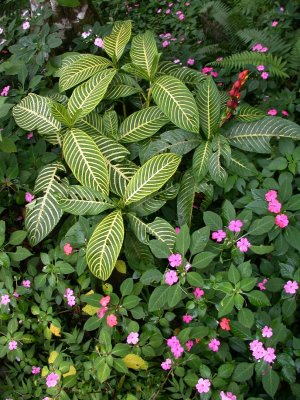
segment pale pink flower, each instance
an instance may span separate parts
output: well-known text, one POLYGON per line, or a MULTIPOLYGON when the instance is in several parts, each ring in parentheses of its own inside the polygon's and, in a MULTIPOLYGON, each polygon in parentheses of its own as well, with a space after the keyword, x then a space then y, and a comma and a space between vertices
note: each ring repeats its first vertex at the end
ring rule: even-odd
POLYGON ((135 332, 131 332, 128 336, 127 338, 127 342, 128 344, 132 344, 136 345, 138 343, 139 339, 139 333, 135 332))
POLYGON ((288 116, 289 114, 286 110, 282 110, 282 112, 281 112, 283 116, 288 116))
POLYGON ((48 388, 53 387, 55 387, 57 384, 59 379, 59 375, 53 372, 51 372, 51 373, 47 375, 46 380, 46 384, 48 388))
POLYGON ((91 35, 91 31, 86 31, 88 32, 84 32, 80 35, 85 39, 91 35))
POLYGON ((268 80, 269 74, 268 72, 267 72, 263 72, 261 75, 262 79, 266 80, 267 78, 268 80))
POLYGON ((117 325, 118 321, 117 322, 117 317, 113 314, 111 314, 107 316, 106 320, 107 324, 109 327, 113 327, 117 325))
POLYGON ((278 112, 276 109, 270 109, 267 114, 272 116, 276 116, 278 112))
POLYGON ((200 288, 197 287, 194 291, 193 293, 194 295, 197 299, 201 298, 204 294, 204 291, 200 288))
POLYGON ((68 305, 70 306, 74 306, 76 303, 76 298, 75 298, 73 290, 69 288, 66 288, 66 292, 65 292, 64 296, 67 300, 68 305))
POLYGON ((11 300, 9 295, 2 295, 1 298, 1 303, 2 305, 6 305, 10 303, 11 300))
POLYGON ((267 47, 263 47, 260 51, 260 52, 264 53, 268 51, 268 48, 267 47))
POLYGON ((174 253, 176 254, 171 254, 168 258, 168 260, 170 264, 171 267, 177 267, 181 265, 182 261, 182 256, 178 253, 174 253))
POLYGON ((265 285, 268 281, 268 279, 264 278, 263 281, 258 283, 257 285, 261 291, 267 290, 266 289, 265 285))
MULTIPOLYGON (((10 86, 8 85, 9 86, 5 86, 2 90, 0 96, 4 97, 8 96, 9 90, 10 90, 10 86)), ((2 44, 1 42, 0 44, 2 44)))
POLYGON ((296 281, 292 281, 290 280, 284 285, 284 289, 287 294, 296 294, 297 291, 299 287, 298 283, 296 281))
POLYGON ((215 79, 218 75, 218 72, 214 71, 212 71, 211 73, 211 77, 212 75, 215 79))
POLYGON ((171 286, 172 285, 177 282, 178 282, 178 277, 176 271, 168 271, 167 273, 166 271, 165 282, 165 283, 171 286))
POLYGON ((166 13, 167 15, 171 13, 171 11, 172 10, 168 9, 165 11, 165 15, 166 13))
POLYGON ((283 214, 278 214, 275 218, 275 224, 281 228, 285 228, 289 223, 289 219, 288 219, 287 215, 283 214))
POLYGON ((272 27, 276 27, 277 26, 279 22, 277 20, 273 20, 275 21, 272 21, 272 27))
POLYGON ((243 225, 243 222, 240 220, 231 220, 229 224, 228 229, 233 232, 240 232, 243 225))
POLYGON ((221 345, 220 341, 214 338, 215 339, 211 339, 211 340, 208 345, 208 346, 212 351, 217 352, 219 349, 220 343, 221 345))
POLYGON ((40 373, 41 368, 36 366, 32 366, 31 374, 32 373, 34 375, 36 375, 40 373))
POLYGON ((274 200, 269 202, 268 206, 268 210, 273 213, 277 213, 276 214, 280 212, 282 204, 281 206, 281 203, 277 200, 276 199, 274 200))
POLYGON ((156 12, 157 12, 159 15, 162 11, 161 7, 159 10, 158 8, 156 12))
POLYGON ((176 15, 178 15, 182 14, 182 10, 181 12, 180 10, 176 12, 176 15))
POLYGON ((29 203, 33 201, 32 200, 36 197, 34 195, 29 192, 26 192, 25 195, 25 201, 29 203))
POLYGON ((264 71, 265 67, 264 65, 258 65, 257 68, 257 70, 261 72, 262 71, 264 71))
POLYGON ((185 18, 185 16, 182 12, 178 17, 180 21, 184 20, 185 18))
POLYGON ((195 64, 195 59, 191 58, 190 57, 187 61, 187 65, 191 65, 191 66, 195 64))
POLYGON ((70 255, 72 253, 73 249, 71 245, 69 244, 71 243, 66 243, 63 248, 63 250, 66 255, 70 255))
POLYGON ((226 236, 226 232, 225 232, 222 230, 217 230, 219 231, 212 232, 212 239, 217 241, 218 242, 222 242, 222 241, 226 236))
POLYGON ((181 227, 175 227, 175 233, 178 234, 179 234, 181 229, 179 228, 181 227))
POLYGON ((208 393, 210 389, 211 383, 208 379, 206 379, 200 378, 196 386, 197 391, 201 394, 202 393, 208 393))
POLYGON ((29 29, 30 27, 30 23, 28 21, 24 21, 22 25, 22 29, 25 30, 29 29))
POLYGON ((29 140, 33 137, 33 133, 31 132, 29 133, 28 133, 26 137, 27 137, 28 141, 29 140))
POLYGON ((237 246, 241 252, 247 252, 250 247, 251 247, 251 243, 249 242, 247 238, 242 238, 237 242, 237 246))
POLYGON ((190 6, 190 2, 185 2, 186 7, 187 6, 190 6))
POLYGON ((16 350, 18 346, 17 341, 13 340, 11 341, 9 341, 8 346, 8 347, 10 351, 15 350, 16 350))
POLYGON ((264 361, 268 363, 273 363, 275 361, 276 357, 275 353, 275 349, 271 347, 268 347, 265 351, 265 353, 263 357, 264 361))
POLYGON ((282 12, 284 12, 285 8, 284 10, 284 6, 283 8, 282 6, 278 9, 282 12))
POLYGON ((173 62, 173 63, 178 64, 180 63, 180 59, 175 59, 173 62))
POLYGON ((252 47, 252 51, 256 51, 260 52, 263 47, 261 44, 257 44, 252 47))
POLYGON ((164 48, 170 45, 170 42, 166 40, 162 42, 162 47, 164 48))
POLYGON ((184 268, 187 273, 191 268, 192 267, 191 264, 187 263, 184 268))
POLYGON ((31 281, 29 280, 23 280, 22 282, 22 286, 25 287, 30 288, 31 284, 31 281))
POLYGON ((187 314, 185 314, 185 316, 184 314, 182 318, 183 322, 184 322, 188 324, 192 321, 193 317, 191 315, 187 314))
POLYGON ((220 392, 221 400, 237 400, 237 399, 236 395, 235 395, 231 392, 224 393, 226 392, 222 391, 220 392))
POLYGON ((172 2, 168 4, 168 7, 172 7, 174 3, 172 2))
POLYGON ((264 328, 262 328, 262 336, 265 337, 269 338, 272 337, 273 333, 272 328, 267 326, 264 326, 264 328))
POLYGON ((172 360, 168 358, 163 362, 162 361, 161 366, 163 370, 170 370, 172 367, 172 360))
POLYGON ((97 310, 97 315, 99 318, 103 318, 105 314, 108 310, 109 309, 105 306, 103 306, 97 310))
POLYGON ((20 297, 20 293, 19 295, 16 291, 13 293, 13 296, 17 298, 20 297))
POLYGON ((110 301, 110 296, 108 295, 109 296, 105 296, 101 298, 99 302, 102 306, 106 307, 109 303, 110 301))
POLYGON ((104 47, 104 43, 102 38, 97 37, 94 41, 94 45, 100 48, 103 48, 104 47))
POLYGON ((273 190, 269 190, 265 195, 265 198, 268 202, 273 201, 277 199, 277 191, 273 190))
POLYGON ((193 340, 188 340, 185 344, 187 348, 188 351, 192 350, 191 349, 194 345, 194 344, 193 340))

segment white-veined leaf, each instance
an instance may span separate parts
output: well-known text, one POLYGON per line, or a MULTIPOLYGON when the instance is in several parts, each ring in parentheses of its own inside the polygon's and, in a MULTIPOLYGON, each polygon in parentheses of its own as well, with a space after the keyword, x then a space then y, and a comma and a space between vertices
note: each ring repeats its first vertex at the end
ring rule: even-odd
POLYGON ((227 138, 222 135, 216 135, 212 141, 212 147, 213 151, 218 151, 223 158, 225 163, 226 167, 228 167, 231 161, 231 148, 228 142, 227 138))
POLYGON ((188 131, 199 133, 199 116, 196 104, 191 92, 189 90, 180 80, 172 76, 164 75, 155 80, 154 83, 152 93, 154 101, 169 119, 177 126, 188 131))
POLYGON ((194 176, 196 181, 200 181, 205 177, 208 172, 208 166, 209 160, 212 154, 212 149, 211 142, 207 141, 205 141, 198 146, 194 153, 193 160, 193 170, 194 176))
POLYGON ((221 103, 220 96, 217 86, 210 75, 206 80, 200 83, 197 87, 198 91, 197 90, 196 101, 200 118, 200 125, 202 130, 207 138, 211 139, 218 130, 220 121, 220 107, 221 103))
POLYGON ((146 162, 136 173, 132 178, 127 186, 123 197, 125 205, 127 205, 133 202, 138 201, 156 191, 160 189, 170 178, 176 171, 182 158, 172 153, 168 154, 157 155, 146 162))
POLYGON ((105 133, 103 121, 100 115, 99 115, 95 112, 91 112, 83 118, 78 121, 77 122, 75 126, 77 128, 82 130, 86 133, 90 135, 94 134, 99 135, 104 135, 105 133))
POLYGON ((139 269, 143 267, 147 269, 155 267, 154 258, 148 246, 144 244, 137 240, 135 236, 133 236, 130 231, 126 233, 124 244, 124 249, 127 261, 130 266, 135 269, 139 269))
POLYGON ((78 129, 71 129, 66 134, 64 138, 63 149, 64 158, 77 180, 84 186, 88 187, 106 195, 108 195, 109 189, 109 178, 107 166, 104 158, 98 146, 90 136, 78 129))
POLYGON ((65 192, 64 186, 60 184, 60 180, 56 173, 59 171, 65 171, 65 169, 61 163, 53 163, 42 168, 35 183, 34 192, 36 194, 43 193, 43 195, 27 205, 26 210, 25 227, 28 232, 28 237, 31 245, 34 246, 44 239, 49 234, 59 221, 63 213, 57 203, 54 193, 60 193, 63 195, 65 192))
POLYGON ((50 105, 52 101, 48 98, 44 97, 31 93, 29 95, 22 99, 20 103, 13 108, 13 115, 17 124, 23 129, 29 131, 37 129, 38 133, 48 141, 52 144, 60 144, 59 132, 61 128, 61 123, 54 118, 51 114, 50 105))
POLYGON ((198 84, 198 83, 207 79, 206 76, 199 71, 192 69, 184 67, 179 66, 170 61, 164 61, 160 63, 159 64, 157 73, 159 74, 175 76, 173 77, 177 78, 186 84, 198 84))
POLYGON ((132 178, 138 170, 138 167, 132 162, 128 160, 124 160, 120 163, 116 163, 112 162, 107 158, 106 160, 108 165, 109 171, 110 186, 110 190, 114 193, 120 196, 123 196, 126 188, 132 178))
POLYGON ((142 89, 138 84, 135 79, 130 76, 131 75, 126 74, 119 72, 121 73, 117 73, 111 82, 105 95, 105 98, 108 99, 114 100, 123 97, 127 97, 136 93, 138 93, 142 91, 142 89))
POLYGON ((237 111, 236 120, 243 122, 250 122, 254 121, 259 120, 265 117, 265 113, 261 110, 251 106, 247 104, 242 104, 238 107, 237 111))
POLYGON ((163 126, 169 121, 163 112, 157 107, 153 106, 153 107, 146 108, 133 113, 123 121, 119 128, 119 141, 127 143, 134 142, 142 140, 151 136, 154 134, 163 126))
POLYGON ((119 143, 112 139, 105 136, 94 135, 90 135, 98 146, 101 152, 106 159, 110 161, 120 162, 121 161, 125 159, 130 153, 126 148, 119 143))
POLYGON ((132 24, 130 20, 126 21, 118 21, 114 23, 113 29, 110 35, 103 38, 104 45, 104 49, 106 52, 114 62, 120 59, 131 36, 131 26, 132 24))
POLYGON ((226 133, 227 138, 230 144, 243 150, 260 153, 271 153, 270 139, 273 137, 277 138, 286 137, 296 140, 300 140, 300 126, 295 123, 294 122, 277 117, 266 117, 258 121, 247 123, 238 123, 233 125, 226 133))
POLYGON ((117 136, 118 130, 118 117, 117 113, 113 110, 111 110, 104 113, 103 120, 105 132, 106 135, 113 138, 117 136))
POLYGON ((72 121, 70 117, 66 108, 61 104, 53 101, 53 102, 50 103, 50 106, 52 114, 57 120, 63 124, 68 127, 71 127, 72 125, 72 121))
POLYGON ((88 243, 86 253, 87 262, 90 270, 96 277, 105 281, 108 279, 112 272, 122 247, 124 236, 124 226, 121 212, 119 210, 113 212, 104 218, 96 227, 88 243))
POLYGON ((133 38, 131 48, 130 54, 133 65, 143 72, 143 77, 149 80, 154 76, 156 72, 154 67, 158 58, 158 53, 155 39, 153 33, 150 31, 146 31, 145 33, 139 34, 133 38))
POLYGON ((239 176, 244 177, 254 176, 258 173, 254 165, 248 159, 245 154, 242 153, 237 150, 233 149, 231 151, 231 162, 229 166, 229 170, 235 174, 239 176))
POLYGON ((182 179, 177 199, 177 216, 179 225, 182 226, 186 223, 189 227, 191 225, 191 221, 194 201, 195 195, 195 184, 194 177, 192 171, 188 170, 184 175, 182 179))
POLYGON ((221 153, 219 149, 211 155, 208 166, 210 175, 211 177, 219 186, 224 187, 225 184, 228 176, 227 173, 221 164, 221 153))
POLYGON ((111 61, 103 57, 98 56, 89 54, 80 54, 82 55, 77 55, 72 58, 70 57, 64 60, 64 63, 62 67, 59 71, 60 78, 59 83, 60 91, 64 91, 69 89, 86 80, 95 74, 112 66, 111 61))
POLYGON ((95 74, 86 82, 77 87, 73 92, 69 100, 68 105, 68 110, 72 120, 74 116, 80 109, 82 111, 80 117, 82 118, 91 112, 98 104, 102 100, 111 81, 116 73, 116 70, 108 69, 95 74))

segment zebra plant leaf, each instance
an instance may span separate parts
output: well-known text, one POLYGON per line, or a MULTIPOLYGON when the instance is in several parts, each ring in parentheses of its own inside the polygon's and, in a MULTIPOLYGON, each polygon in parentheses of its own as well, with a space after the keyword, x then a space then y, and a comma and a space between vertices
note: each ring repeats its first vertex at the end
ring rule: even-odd
POLYGON ((117 73, 109 86, 105 96, 106 99, 114 100, 123 97, 127 97, 136 93, 142 92, 142 88, 137 84, 136 80, 127 74, 121 73, 117 73))
POLYGON ((63 149, 64 158, 76 178, 82 185, 95 190, 105 195, 108 195, 109 189, 109 178, 107 166, 104 158, 98 146, 90 136, 78 129, 71 129, 66 134, 64 138, 63 149))
POLYGON ((236 118, 237 121, 246 122, 252 122, 258 120, 259 120, 265 117, 265 113, 261 110, 251 106, 247 104, 243 104, 238 107, 236 118))
POLYGON ((137 111, 132 114, 123 121, 119 128, 119 140, 125 143, 136 142, 142 140, 151 136, 154 134, 163 126, 169 121, 165 115, 158 107, 154 106, 137 111))
POLYGON ((167 154, 157 155, 146 162, 135 174, 130 181, 126 188, 123 198, 125 205, 138 201, 154 192, 159 190, 171 177, 176 171, 182 158, 174 154, 167 154))
POLYGON ((90 135, 104 135, 105 133, 103 119, 97 113, 93 111, 78 121, 77 122, 75 126, 77 128, 84 131, 86 133, 90 135))
POLYGON ((205 141, 198 146, 194 153, 193 160, 193 171, 195 179, 198 182, 202 180, 206 175, 208 172, 208 168, 209 160, 212 154, 212 146, 210 141, 205 141))
POLYGON ((131 213, 128 213, 127 215, 128 221, 129 219, 130 226, 135 235, 141 243, 148 244, 149 240, 148 233, 148 229, 147 223, 144 222, 139 218, 135 215, 131 213))
POLYGON ((247 123, 238 123, 232 126, 226 133, 227 138, 230 144, 240 149, 247 151, 261 153, 271 153, 270 139, 274 137, 278 138, 285 137, 296 140, 300 140, 300 126, 295 123, 294 122, 277 117, 266 117, 258 121, 247 123))
POLYGON ((254 176, 258 173, 253 163, 250 162, 246 156, 246 155, 239 151, 232 148, 231 153, 231 161, 229 166, 229 170, 235 174, 239 176, 244 177, 254 176))
POLYGON ((110 277, 122 247, 124 236, 124 225, 121 212, 117 210, 105 217, 96 227, 88 243, 86 253, 87 262, 90 270, 96 277, 104 281, 105 281, 110 277))
POLYGON ((211 177, 219 186, 224 187, 225 184, 227 180, 228 175, 226 171, 221 164, 221 153, 219 149, 211 155, 208 166, 210 175, 211 177))
POLYGON ((105 136, 93 135, 91 135, 92 138, 98 146, 105 159, 112 161, 119 162, 124 160, 130 153, 126 148, 116 141, 112 139, 105 136))
POLYGON ((105 51, 113 61, 113 62, 117 62, 121 57, 124 51, 126 46, 130 39, 131 35, 131 28, 132 24, 130 20, 126 21, 118 21, 114 24, 112 32, 109 36, 104 37, 103 41, 104 43, 104 49, 105 51))
POLYGON ((128 160, 124 160, 121 162, 116 163, 112 162, 106 158, 107 164, 108 164, 110 184, 110 190, 114 193, 122 197, 124 194, 126 188, 132 178, 138 170, 138 167, 132 162, 128 160))
POLYGON ((57 202, 59 206, 62 210, 71 214, 78 215, 97 215, 110 208, 114 208, 113 204, 109 202, 109 199, 101 194, 89 188, 81 186, 74 185, 67 188, 67 194, 56 193, 57 202))
POLYGON ((53 163, 42 168, 35 183, 34 192, 36 195, 42 192, 44 194, 40 197, 37 197, 33 202, 28 204, 26 208, 25 227, 28 232, 28 237, 31 245, 34 246, 43 240, 53 229, 59 221, 63 213, 63 212, 58 205, 55 197, 55 193, 65 194, 64 186, 60 184, 60 180, 57 175, 58 171, 65 171, 65 169, 61 163, 53 163))
POLYGON ((98 56, 89 54, 82 54, 73 58, 69 57, 65 60, 69 63, 64 63, 62 67, 59 71, 60 78, 59 83, 60 90, 61 92, 69 89, 86 80, 95 74, 101 71, 113 66, 110 60, 103 57, 98 56))
POLYGON ((182 179, 177 199, 177 216, 179 225, 182 226, 186 223, 189 227, 191 224, 192 214, 195 195, 195 182, 193 174, 191 170, 187 170, 182 179))
POLYGON ((196 101, 199 113, 200 119, 200 126, 206 137, 210 140, 219 129, 220 117, 220 110, 221 104, 220 95, 217 86, 210 75, 206 80, 202 82, 198 85, 198 89, 196 97, 196 101))
POLYGON ((165 61, 160 63, 159 62, 158 70, 158 74, 175 76, 173 77, 177 78, 186 84, 196 84, 202 81, 206 80, 206 76, 199 71, 193 70, 195 69, 186 68, 182 68, 181 66, 174 64, 174 62, 169 61, 165 61))
POLYGON ((157 61, 158 53, 155 39, 153 33, 150 31, 146 31, 145 33, 139 34, 133 38, 131 48, 130 55, 133 65, 139 70, 143 72, 142 76, 146 79, 151 80, 157 71, 154 67, 157 61))
POLYGON ((60 139, 59 132, 61 128, 61 123, 52 116, 50 108, 51 99, 31 93, 29 95, 22 99, 20 103, 13 108, 13 115, 17 124, 23 129, 29 131, 36 129, 40 135, 52 144, 60 144, 60 139))
POLYGON ((117 113, 113 110, 105 112, 105 113, 103 117, 103 121, 104 125, 105 133, 108 137, 112 137, 113 138, 117 136, 118 130, 118 118, 117 113))
POLYGON ((61 104, 56 102, 52 102, 51 104, 50 102, 50 106, 52 114, 56 119, 64 125, 68 127, 71 127, 72 125, 72 121, 70 117, 66 108, 61 104))
POLYGON ((164 75, 155 80, 154 83, 152 92, 154 101, 169 119, 177 126, 188 131, 199 133, 199 116, 196 104, 191 92, 189 90, 180 80, 172 76, 164 75))
POLYGON ((73 119, 74 115, 81 109, 80 117, 82 118, 94 110, 94 109, 103 98, 110 83, 116 73, 116 70, 109 70, 105 70, 95 74, 86 82, 77 87, 73 92, 69 100, 68 105, 68 111, 71 118, 73 119))

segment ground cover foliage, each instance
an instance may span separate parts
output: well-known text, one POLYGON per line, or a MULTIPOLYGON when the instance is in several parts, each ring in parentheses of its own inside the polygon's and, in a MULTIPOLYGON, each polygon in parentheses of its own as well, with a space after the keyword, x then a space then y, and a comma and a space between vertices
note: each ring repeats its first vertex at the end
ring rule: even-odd
POLYGON ((297 2, 241 1, 139 2, 58 0, 55 7, 46 1, 19 2, 18 7, 7 0, 3 4, 0 22, 0 130, 0 399, 105 399, 219 399, 224 400, 300 398, 299 372, 300 368, 299 305, 300 198, 299 53, 299 6, 297 2))

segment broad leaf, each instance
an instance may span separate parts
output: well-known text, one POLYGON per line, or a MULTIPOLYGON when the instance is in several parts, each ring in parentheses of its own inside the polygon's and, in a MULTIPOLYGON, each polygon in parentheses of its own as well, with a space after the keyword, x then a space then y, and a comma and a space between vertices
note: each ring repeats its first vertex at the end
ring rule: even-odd
POLYGON ((114 62, 118 61, 121 57, 124 51, 126 46, 130 39, 131 35, 131 26, 132 24, 130 20, 126 21, 118 21, 114 23, 113 29, 110 35, 103 38, 104 45, 104 49, 106 52, 114 62))
POLYGON ((138 167, 132 162, 128 160, 124 160, 118 163, 111 162, 107 157, 106 160, 109 169, 110 189, 113 193, 120 195, 118 196, 123 196, 126 188, 133 177, 138 170, 138 167))
POLYGON ((71 127, 72 125, 72 121, 70 117, 66 108, 61 104, 53 101, 50 104, 52 114, 57 120, 63 124, 68 127, 71 127))
POLYGON ((210 158, 212 154, 212 147, 210 142, 209 141, 205 141, 198 146, 194 153, 193 160, 193 171, 195 179, 199 182, 200 181, 204 178, 208 172, 208 167, 210 158))
POLYGON ((142 92, 142 88, 137 84, 136 80, 127 74, 121 73, 117 73, 111 82, 105 95, 105 98, 108 99, 114 100, 123 97, 127 97, 136 93, 142 92))
POLYGON ((120 162, 121 161, 125 159, 130 153, 125 147, 116 141, 112 139, 105 136, 101 136, 92 134, 91 136, 92 138, 98 146, 100 150, 104 157, 110 161, 120 162))
POLYGON ((154 100, 159 107, 172 122, 179 127, 188 131, 199 133, 199 116, 196 103, 191 93, 185 85, 178 79, 168 75, 160 77, 154 81, 153 89, 152 92, 154 100))
POLYGON ((247 177, 256 175, 257 171, 254 165, 248 159, 246 155, 239 151, 234 149, 231 149, 231 161, 229 166, 229 170, 241 177, 247 177))
POLYGON ((265 113, 261 110, 251 106, 247 104, 243 104, 238 107, 237 112, 236 118, 238 121, 245 122, 250 122, 254 121, 259 120, 265 117, 265 113))
POLYGON ((78 129, 70 129, 64 137, 63 150, 63 154, 68 165, 76 178, 82 185, 95 190, 103 194, 107 195, 109 191, 109 178, 107 166, 104 158, 99 148, 92 138, 82 131, 78 129))
POLYGON ((123 243, 124 233, 124 228, 123 219, 120 211, 114 211, 103 219, 96 227, 88 243, 86 252, 87 262, 90 270, 96 277, 105 281, 108 279, 112 272, 119 255, 123 243))
POLYGON ((186 224, 189 226, 191 225, 191 221, 194 201, 195 195, 195 184, 194 177, 192 171, 188 170, 184 175, 182 179, 180 188, 177 199, 177 214, 178 222, 180 226, 186 224))
POLYGON ((212 154, 209 160, 208 167, 211 178, 220 186, 222 187, 225 185, 228 176, 226 170, 222 167, 221 162, 221 157, 220 159, 221 154, 220 149, 219 147, 218 150, 212 154))
POLYGON ((173 76, 178 79, 187 84, 196 84, 206 80, 207 79, 206 75, 205 75, 198 71, 193 69, 187 68, 182 68, 181 66, 174 64, 174 62, 169 61, 165 61, 160 63, 159 62, 158 70, 158 74, 169 75, 173 76))
POLYGON ((104 135, 105 132, 104 129, 103 119, 95 112, 91 112, 83 118, 82 118, 76 123, 75 127, 82 130, 86 133, 90 135, 94 134, 97 135, 104 135))
POLYGON ((135 174, 127 186, 123 197, 125 205, 138 201, 156 191, 160 189, 171 177, 176 171, 182 158, 174 154, 163 154, 154 157, 147 161, 135 174))
POLYGON ((117 136, 118 130, 118 117, 117 113, 113 110, 111 110, 104 113, 103 119, 104 127, 106 136, 113 138, 114 138, 117 136))
POLYGON ((145 33, 139 34, 133 38, 131 47, 130 56, 133 64, 141 71, 144 78, 151 80, 155 73, 155 65, 158 58, 158 53, 155 39, 153 33, 150 31, 146 31, 145 33))

